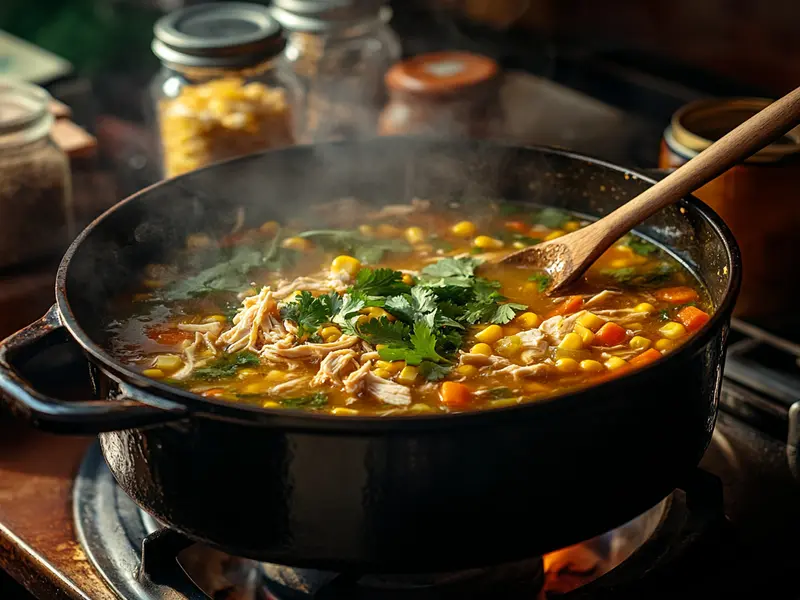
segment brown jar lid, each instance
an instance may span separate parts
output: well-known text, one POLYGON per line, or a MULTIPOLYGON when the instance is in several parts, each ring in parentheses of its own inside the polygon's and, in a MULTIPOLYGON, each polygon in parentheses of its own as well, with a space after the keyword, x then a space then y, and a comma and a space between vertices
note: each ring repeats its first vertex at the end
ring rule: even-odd
POLYGON ((440 52, 420 55, 398 63, 389 69, 385 77, 386 86, 392 90, 436 97, 454 95, 479 87, 494 80, 499 72, 498 63, 487 57, 465 52, 440 52))
MULTIPOLYGON (((764 98, 729 98, 725 99, 704 99, 687 104, 674 114, 671 121, 671 134, 676 143, 694 155, 700 152, 767 106, 774 101, 764 98)), ((772 144, 761 150, 747 160, 747 162, 775 162, 786 156, 800 152, 800 127, 795 127, 772 144)))

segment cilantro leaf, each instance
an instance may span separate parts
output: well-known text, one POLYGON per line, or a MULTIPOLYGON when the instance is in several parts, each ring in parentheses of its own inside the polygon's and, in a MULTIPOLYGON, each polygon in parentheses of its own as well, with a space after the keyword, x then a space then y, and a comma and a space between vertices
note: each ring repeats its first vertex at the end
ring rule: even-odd
POLYGON ((498 304, 493 315, 489 319, 491 323, 500 324, 505 324, 511 321, 516 315, 516 311, 527 309, 527 306, 523 304, 513 303, 506 303, 504 304, 498 304))
POLYGON ((330 321, 334 312, 334 307, 341 307, 341 301, 335 292, 315 298, 309 291, 301 291, 294 301, 281 307, 281 318, 295 322, 298 327, 298 337, 314 333, 321 325, 330 321))
POLYGON ((547 289, 548 285, 550 284, 551 278, 550 276, 544 273, 535 273, 528 278, 528 281, 536 282, 539 293, 544 293, 547 289))
POLYGON ((355 283, 351 289, 351 293, 358 293, 367 296, 392 296, 407 293, 411 290, 408 285, 402 282, 403 273, 387 268, 380 268, 375 270, 367 269, 361 269, 357 274, 355 283))
POLYGON ((448 375, 452 367, 445 365, 441 365, 431 361, 421 361, 419 368, 419 372, 423 377, 429 381, 437 381, 442 379, 448 375))
POLYGON ((224 354, 220 358, 216 359, 204 367, 196 369, 192 374, 193 378, 210 380, 234 377, 240 367, 255 366, 259 365, 260 361, 257 355, 248 351, 243 351, 235 354, 224 354))
POLYGON ((667 263, 662 263, 651 269, 646 271, 641 271, 634 267, 627 267, 616 269, 604 269, 600 271, 600 274, 615 280, 617 283, 631 286, 642 287, 648 287, 662 284, 670 279, 674 272, 674 267, 667 263))
POLYGON ((407 344, 406 339, 410 330, 409 326, 399 320, 392 322, 385 317, 381 317, 377 319, 372 319, 358 326, 358 332, 361 337, 373 345, 378 344, 407 344))
POLYGON ((328 404, 328 396, 323 392, 318 392, 304 396, 281 399, 277 401, 283 406, 289 408, 320 408, 328 404))
POLYGON ((311 239, 325 249, 329 251, 334 251, 344 254, 350 254, 365 264, 374 264, 380 262, 383 258, 385 253, 390 252, 405 253, 413 250, 409 244, 401 240, 383 240, 371 238, 356 231, 344 230, 312 230, 298 233, 297 237, 311 239))
POLYGON ((642 256, 648 256, 656 253, 660 250, 657 246, 641 238, 631 236, 626 245, 635 253, 642 256))
POLYGON ((228 259, 222 258, 217 254, 217 263, 192 276, 178 280, 164 289, 159 295, 160 299, 167 301, 185 300, 210 293, 223 291, 238 292, 248 287, 249 283, 247 276, 248 272, 262 264, 263 255, 261 251, 251 246, 240 246, 232 249, 228 255, 228 259))
POLYGON ((570 213, 560 209, 550 207, 540 210, 534 221, 550 229, 560 229, 564 224, 572 219, 570 213))
POLYGON ((483 262, 478 259, 464 257, 462 258, 445 258, 438 261, 423 268, 421 273, 431 277, 473 277, 475 269, 483 262))
POLYGON ((360 316, 360 310, 367 306, 364 299, 356 295, 345 294, 340 307, 331 318, 331 322, 339 325, 343 332, 350 335, 357 335, 356 325, 358 317, 360 316))
POLYGON ((436 362, 444 361, 444 358, 437 353, 436 348, 437 339, 429 326, 423 322, 417 322, 408 340, 399 340, 386 348, 379 349, 379 354, 382 359, 388 361, 405 360, 407 364, 416 366, 425 360, 436 362))

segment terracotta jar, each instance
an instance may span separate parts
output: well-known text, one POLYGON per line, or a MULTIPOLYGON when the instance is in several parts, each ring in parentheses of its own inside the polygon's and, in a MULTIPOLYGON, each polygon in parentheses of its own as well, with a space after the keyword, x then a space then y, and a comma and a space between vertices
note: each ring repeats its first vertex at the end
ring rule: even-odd
MULTIPOLYGON (((759 317, 795 311, 800 285, 800 189, 800 128, 796 128, 768 147, 698 190, 697 196, 712 207, 725 221, 733 232, 741 248, 743 263, 743 285, 735 311, 738 317, 759 317)), ((769 99, 704 99, 687 105, 675 113, 662 138, 659 160, 660 168, 675 168, 685 163, 734 128, 769 104, 769 99)))
POLYGON ((385 79, 390 99, 380 118, 379 131, 382 135, 411 134, 422 134, 452 137, 487 137, 499 119, 497 96, 499 85, 499 67, 495 61, 483 56, 462 52, 441 52, 416 56, 393 66, 387 73, 385 79))

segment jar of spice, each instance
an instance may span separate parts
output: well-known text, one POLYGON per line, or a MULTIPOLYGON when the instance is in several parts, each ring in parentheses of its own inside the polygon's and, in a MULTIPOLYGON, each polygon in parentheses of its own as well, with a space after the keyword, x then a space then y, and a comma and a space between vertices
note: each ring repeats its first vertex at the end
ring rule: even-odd
MULTIPOLYGON (((695 194, 714 209, 732 230, 741 250, 743 266, 742 288, 734 312, 738 317, 762 317, 795 311, 800 288, 800 280, 793 275, 800 271, 800 205, 797 201, 797 183, 800 178, 800 127, 792 130, 772 144, 702 187, 695 194)), ((752 98, 733 99, 706 99, 688 104, 675 113, 664 133, 660 148, 659 167, 666 169, 675 168, 689 161, 721 137, 770 104, 772 100, 752 98)))
POLYGON ((392 14, 384 0, 274 0, 272 14, 281 24, 287 35, 287 43, 282 59, 300 78, 308 95, 308 108, 305 127, 308 141, 322 141, 338 139, 359 139, 375 136, 378 117, 385 101, 384 74, 400 58, 401 50, 399 40, 388 24, 392 14))
POLYGON ((487 57, 464 52, 441 52, 417 56, 397 64, 388 71, 385 78, 391 99, 380 117, 379 130, 381 135, 416 134, 479 138, 488 137, 501 118, 497 97, 499 86, 499 67, 495 61, 487 57))
POLYGON ((50 97, 46 91, 36 86, 2 77, 0 81, 0 268, 13 266, 62 252, 74 234, 69 163, 65 152, 53 141, 51 134, 54 118, 49 109, 50 97))
POLYGON ((151 85, 156 125, 160 136, 164 176, 171 177, 219 161, 258 151, 292 144, 298 139, 303 109, 303 91, 298 79, 277 60, 286 44, 280 26, 270 15, 268 8, 254 4, 231 2, 201 4, 174 12, 160 19, 154 27, 153 51, 164 66, 151 85))

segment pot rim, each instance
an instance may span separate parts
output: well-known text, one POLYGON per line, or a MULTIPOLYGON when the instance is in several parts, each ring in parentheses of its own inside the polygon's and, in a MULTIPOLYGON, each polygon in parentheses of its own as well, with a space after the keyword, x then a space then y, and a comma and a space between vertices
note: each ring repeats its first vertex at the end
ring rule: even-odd
MULTIPOLYGON (((342 416, 280 408, 265 408, 212 399, 150 379, 116 361, 88 335, 80 325, 71 307, 66 286, 67 275, 72 258, 85 239, 115 211, 149 193, 152 189, 172 183, 192 173, 188 173, 155 183, 125 198, 96 218, 78 235, 66 251, 58 268, 55 286, 56 303, 62 323, 75 341, 115 380, 122 381, 184 405, 189 409, 190 417, 217 417, 258 425, 295 430, 323 430, 338 433, 385 430, 439 429, 469 425, 482 426, 490 420, 518 419, 591 402, 597 403, 597 395, 643 380, 653 369, 662 369, 674 365, 699 351, 716 331, 728 321, 741 283, 741 258, 737 242, 722 218, 707 205, 691 194, 680 202, 687 204, 710 224, 715 233, 722 241, 727 254, 728 279, 722 302, 717 307, 709 322, 689 341, 661 360, 616 378, 534 402, 487 410, 412 416, 342 416)), ((545 155, 553 155, 584 162, 626 175, 652 185, 657 181, 639 170, 625 167, 583 154, 553 147, 481 141, 480 145, 521 150, 529 150, 545 155)), ((220 165, 278 152, 307 149, 310 145, 298 145, 290 148, 270 150, 209 165, 201 170, 214 168, 220 165)), ((351 145, 346 142, 333 142, 329 145, 351 145)))

